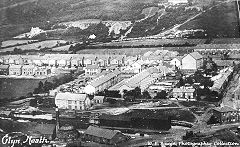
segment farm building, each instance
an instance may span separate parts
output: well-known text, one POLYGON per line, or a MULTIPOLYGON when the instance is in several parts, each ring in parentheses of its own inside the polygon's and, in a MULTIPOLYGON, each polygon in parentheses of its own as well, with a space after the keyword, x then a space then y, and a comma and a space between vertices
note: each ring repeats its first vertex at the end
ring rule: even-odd
POLYGON ((80 94, 65 92, 67 93, 58 93, 55 98, 55 103, 57 107, 62 109, 79 110, 85 110, 89 108, 90 108, 91 104, 91 100, 89 98, 86 94, 80 94))

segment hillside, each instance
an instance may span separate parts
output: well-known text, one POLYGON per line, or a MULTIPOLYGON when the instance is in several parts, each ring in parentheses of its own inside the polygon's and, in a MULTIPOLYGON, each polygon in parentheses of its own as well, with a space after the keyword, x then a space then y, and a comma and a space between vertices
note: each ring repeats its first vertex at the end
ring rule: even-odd
POLYGON ((189 22, 179 28, 180 30, 191 29, 204 29, 210 36, 215 37, 220 37, 218 38, 225 37, 234 37, 238 38, 239 36, 239 25, 237 21, 238 20, 236 4, 235 2, 228 2, 230 3, 225 3, 213 8, 210 10, 204 13, 200 16, 189 22))
MULTIPOLYGON (((140 37, 156 35, 186 21, 191 18, 224 0, 189 0, 189 4, 178 6, 170 6, 165 4, 166 0, 85 0, 9 0, 4 0, 0 2, 0 40, 15 36, 30 31, 31 27, 39 27, 44 30, 50 30, 55 26, 57 26, 61 23, 76 22, 80 20, 93 19, 97 19, 100 21, 116 21, 108 26, 105 24, 108 28, 103 28, 106 32, 102 32, 105 34, 112 35, 111 30, 116 34, 125 34, 127 31, 126 37, 140 37)), ((180 27, 179 30, 190 29, 196 29, 201 28, 206 30, 212 36, 223 36, 229 37, 236 36, 236 14, 233 2, 222 6, 222 5, 206 12, 185 24, 180 27)), ((72 35, 74 39, 80 37, 75 35, 84 32, 88 35, 96 32, 92 31, 81 31, 88 28, 83 23, 83 27, 72 26, 69 31, 69 26, 64 26, 65 31, 61 32, 55 31, 53 35, 52 31, 50 35, 56 38, 65 38, 72 35), (78 32, 71 32, 75 30, 78 32)), ((80 36, 81 39, 87 36, 80 36)), ((96 26, 94 30, 99 30, 96 26)))

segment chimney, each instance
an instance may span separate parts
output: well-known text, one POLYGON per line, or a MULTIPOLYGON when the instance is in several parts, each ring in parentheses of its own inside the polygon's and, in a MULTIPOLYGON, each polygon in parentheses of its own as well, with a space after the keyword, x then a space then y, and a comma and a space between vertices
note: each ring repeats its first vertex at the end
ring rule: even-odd
POLYGON ((57 106, 55 110, 56 114, 56 135, 60 127, 60 123, 59 114, 59 110, 57 106))

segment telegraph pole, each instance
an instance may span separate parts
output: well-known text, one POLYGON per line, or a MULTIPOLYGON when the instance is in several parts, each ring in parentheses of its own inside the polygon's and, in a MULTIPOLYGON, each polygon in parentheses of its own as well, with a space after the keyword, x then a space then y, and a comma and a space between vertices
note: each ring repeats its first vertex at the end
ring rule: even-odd
POLYGON ((239 4, 239 0, 235 1, 237 2, 237 12, 238 18, 237 22, 238 26, 238 30, 239 32, 237 33, 240 33, 240 22, 239 24, 240 18, 240 11, 239 4))

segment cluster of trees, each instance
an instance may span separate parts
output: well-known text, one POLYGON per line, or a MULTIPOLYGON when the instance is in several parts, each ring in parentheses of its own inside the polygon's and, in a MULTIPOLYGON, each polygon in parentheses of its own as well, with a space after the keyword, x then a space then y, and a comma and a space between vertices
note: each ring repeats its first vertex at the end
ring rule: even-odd
POLYGON ((110 91, 106 89, 104 91, 100 92, 97 94, 95 95, 101 96, 110 97, 117 98, 121 98, 121 96, 120 91, 115 90, 117 91, 110 91))
POLYGON ((166 91, 162 90, 162 91, 157 93, 155 97, 151 97, 151 96, 148 91, 144 90, 146 91, 141 92, 141 89, 138 87, 137 87, 134 89, 129 91, 125 90, 123 92, 123 96, 126 101, 135 101, 137 99, 166 99, 168 94, 167 93, 166 91))
MULTIPOLYGON (((136 89, 131 90, 127 91, 129 90, 124 90, 123 93, 123 97, 125 101, 130 101, 132 102, 138 99, 152 99, 151 95, 150 95, 148 91, 144 90, 146 91, 141 92, 141 89, 138 87, 134 88, 136 89)), ((121 98, 122 96, 118 90, 117 91, 113 91, 105 90, 103 91, 98 93, 97 95, 101 96, 117 98, 121 98)), ((157 93, 155 97, 153 97, 153 99, 166 99, 168 94, 167 93, 167 92, 163 90, 163 91, 157 93)))
POLYGON ((67 83, 73 80, 74 80, 75 76, 73 72, 70 72, 70 74, 62 76, 62 77, 57 78, 53 79, 53 81, 52 82, 46 81, 44 83, 41 81, 39 82, 38 87, 34 89, 33 94, 48 93, 49 91, 50 90, 51 90, 62 84, 67 83))
POLYGON ((93 40, 98 41, 105 42, 109 36, 109 28, 104 24, 100 22, 99 24, 93 24, 91 25, 87 28, 82 30, 81 28, 75 27, 71 27, 67 29, 66 33, 63 34, 63 36, 76 36, 78 38, 82 38, 80 39, 84 42, 89 40, 89 38, 88 37, 93 34, 96 35, 96 38, 93 40))
POLYGON ((200 71, 196 71, 193 75, 183 79, 182 76, 180 79, 178 85, 177 83, 177 87, 180 87, 186 85, 184 84, 189 84, 191 85, 195 83, 200 83, 200 85, 206 87, 206 88, 214 86, 213 85, 213 81, 210 80, 212 79, 203 76, 203 75, 200 71))
POLYGON ((54 99, 49 99, 40 97, 36 97, 36 98, 30 100, 30 101, 29 105, 33 107, 40 107, 49 108, 56 107, 55 102, 54 104, 54 99))

